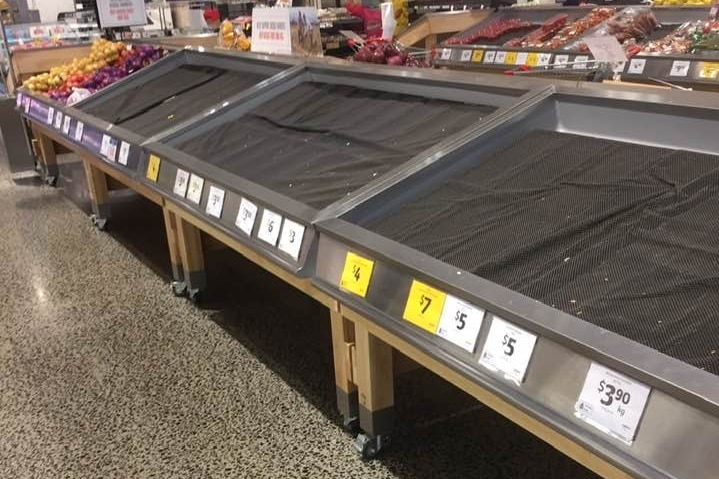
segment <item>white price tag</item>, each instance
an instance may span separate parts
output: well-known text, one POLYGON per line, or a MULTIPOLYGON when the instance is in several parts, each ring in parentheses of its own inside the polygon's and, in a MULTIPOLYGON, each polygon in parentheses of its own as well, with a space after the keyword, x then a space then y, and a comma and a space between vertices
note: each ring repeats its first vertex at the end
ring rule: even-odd
POLYGON ((192 173, 189 180, 189 185, 186 197, 190 201, 196 204, 200 205, 204 184, 204 179, 192 173))
POLYGON ((49 107, 49 108, 46 121, 47 124, 52 124, 54 117, 55 111, 54 107, 49 107))
POLYGON ((451 54, 452 50, 448 48, 444 48, 441 53, 440 55, 440 59, 443 60, 448 60, 451 58, 451 54))
POLYGON ((527 63, 529 53, 527 52, 518 52, 516 58, 515 65, 526 65, 527 63))
POLYGON ((507 52, 503 51, 497 51, 494 59, 494 63, 499 64, 504 64, 506 59, 506 56, 507 52))
POLYGON ((484 63, 494 63, 496 55, 496 51, 491 51, 489 50, 485 52, 484 57, 484 63))
POLYGON ((61 130, 63 116, 62 112, 58 111, 57 110, 55 118, 54 127, 59 130, 60 128, 61 130))
POLYGON ((486 311, 451 295, 447 295, 445 301, 437 330, 437 334, 441 337, 462 348, 468 352, 473 353, 482 323, 485 312, 486 311))
POLYGON ((118 158, 118 163, 123 164, 121 165, 127 166, 129 157, 130 148, 130 144, 126 142, 123 141, 120 146, 118 158))
POLYGON ((110 138, 108 142, 106 155, 109 160, 115 162, 116 160, 116 156, 118 140, 114 139, 115 138, 110 138))
POLYGON ((566 68, 566 64, 568 63, 569 57, 568 55, 556 55, 555 58, 554 62, 555 68, 559 69, 563 69, 566 68))
POLYGON ((242 198, 235 223, 237 227, 247 235, 251 235, 253 229, 258 208, 255 204, 244 198, 242 198))
POLYGON ((675 77, 687 77, 688 75, 691 63, 687 60, 677 60, 673 62, 672 67, 670 72, 670 76, 675 77))
POLYGON ((110 137, 107 135, 103 135, 101 142, 100 149, 100 155, 106 157, 107 155, 107 151, 109 143, 110 137))
POLYGON ((65 116, 63 123, 63 125, 62 130, 65 135, 68 135, 70 130, 71 122, 71 117, 67 116, 65 116))
POLYGON ((20 105, 21 107, 23 101, 23 97, 22 93, 18 93, 16 99, 16 108, 20 108, 20 105))
POLYGON ((190 174, 186 171, 178 168, 177 170, 176 177, 173 189, 173 193, 179 196, 184 198, 187 192, 189 181, 190 174))
POLYGON ((550 63, 551 58, 551 54, 549 53, 540 53, 539 56, 537 65, 540 66, 548 66, 550 63))
POLYGON ((276 245, 279 236, 282 219, 282 216, 265 208, 262 216, 260 226, 258 233, 258 238, 274 246, 276 245))
POLYGON ((584 38, 584 41, 589 49, 594 59, 600 62, 613 63, 625 62, 627 59, 625 52, 618 40, 612 35, 607 35, 605 36, 595 36, 584 38))
POLYGON ((537 336, 510 323, 493 315, 491 327, 478 363, 489 369, 502 372, 508 378, 518 383, 523 382, 536 342, 537 336))
POLYGON ((467 62, 471 61, 472 55, 472 50, 463 50, 461 53, 461 55, 460 60, 463 62, 467 62))
POLYGON ((589 56, 578 56, 574 58, 574 62, 572 66, 573 70, 582 70, 587 69, 588 65, 587 63, 589 60, 589 56))
POLYGON ((298 260, 301 246, 305 229, 303 225, 286 218, 283 223, 282 230, 279 241, 278 248, 282 251, 290 255, 293 259, 298 260))
POLYGON ((576 415, 590 424, 628 444, 632 443, 635 437, 637 428, 644 412, 650 391, 650 387, 596 363, 592 363, 590 367, 578 400, 575 406, 576 415))
POLYGON ((219 219, 221 216, 224 203, 225 195, 225 191, 215 186, 210 186, 206 208, 206 213, 209 215, 219 219))
POLYGON ((27 115, 28 114, 30 109, 31 103, 31 98, 27 97, 24 97, 23 100, 24 111, 27 115))
POLYGON ((80 142, 82 141, 83 137, 84 127, 84 123, 80 122, 77 122, 75 130, 75 136, 74 134, 75 141, 80 142))
POLYGON ((631 59, 627 73, 630 74, 642 74, 645 68, 646 63, 646 59, 631 59))

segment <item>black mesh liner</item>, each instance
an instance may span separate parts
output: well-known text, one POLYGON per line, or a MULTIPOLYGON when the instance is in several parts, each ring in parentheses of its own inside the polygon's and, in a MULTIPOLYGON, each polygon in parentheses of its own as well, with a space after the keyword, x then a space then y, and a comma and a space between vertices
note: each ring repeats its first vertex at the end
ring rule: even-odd
POLYGON ((369 226, 371 230, 592 323, 649 346, 692 365, 719 375, 719 157, 537 130, 484 160, 480 165, 369 226))
POLYGON ((268 76, 253 73, 230 71, 206 66, 182 65, 176 69, 129 89, 114 97, 84 109, 85 112, 109 122, 122 126, 128 130, 148 137, 167 129, 200 113, 211 105, 249 88, 263 80, 268 76))
POLYGON ((320 209, 339 199, 424 150, 475 122, 492 111, 493 107, 472 105, 330 84, 303 83, 239 118, 221 125, 197 138, 191 138, 178 146, 181 150, 299 201, 320 209))

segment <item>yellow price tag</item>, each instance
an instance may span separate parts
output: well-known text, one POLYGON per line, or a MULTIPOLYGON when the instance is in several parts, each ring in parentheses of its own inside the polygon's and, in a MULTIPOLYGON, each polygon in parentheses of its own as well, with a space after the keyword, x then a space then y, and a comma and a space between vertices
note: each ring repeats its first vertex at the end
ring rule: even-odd
POLYGON ((151 154, 149 158, 146 174, 146 178, 154 182, 157 182, 159 175, 161 160, 157 155, 151 154))
POLYGON ((340 282, 340 287, 361 297, 365 297, 368 289, 374 265, 373 261, 360 256, 352 252, 347 252, 345 263, 340 282))
POLYGON ((526 64, 531 67, 536 67, 538 64, 539 58, 539 54, 537 53, 529 53, 527 57, 527 59, 526 64))
POLYGON ((516 63, 517 57, 517 52, 507 52, 505 58, 505 64, 509 65, 513 65, 516 63))
POLYGON ((483 58, 484 51, 482 50, 474 50, 472 54, 471 61, 474 62, 481 62, 483 58))
POLYGON ((446 297, 446 293, 432 287, 416 280, 413 281, 402 318, 432 333, 436 332, 443 308, 446 297))
POLYGON ((703 79, 717 79, 719 72, 719 63, 713 63, 703 62, 702 65, 699 76, 703 79))

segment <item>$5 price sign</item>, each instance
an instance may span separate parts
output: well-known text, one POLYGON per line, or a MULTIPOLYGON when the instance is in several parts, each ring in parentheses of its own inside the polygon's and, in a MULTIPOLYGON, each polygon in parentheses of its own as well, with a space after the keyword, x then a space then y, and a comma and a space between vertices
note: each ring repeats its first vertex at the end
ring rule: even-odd
POLYGON ((502 319, 494 316, 483 350, 480 356, 479 363, 489 369, 501 372, 509 379, 517 383, 523 382, 537 340, 537 336, 502 319))
POLYGON ((629 444, 633 442, 639 423, 644 412, 650 391, 650 388, 645 385, 597 363, 592 363, 590 367, 578 400, 575 406, 575 411, 577 416, 600 430, 629 444))

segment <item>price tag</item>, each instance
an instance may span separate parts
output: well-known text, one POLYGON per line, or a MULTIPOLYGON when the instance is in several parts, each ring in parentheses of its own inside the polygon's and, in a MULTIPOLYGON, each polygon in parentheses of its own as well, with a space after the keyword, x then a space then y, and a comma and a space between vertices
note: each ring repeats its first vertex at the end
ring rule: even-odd
POLYGON ((235 223, 237 227, 247 235, 251 235, 253 229, 258 208, 255 204, 244 198, 242 198, 235 223))
POLYGON ((460 59, 463 62, 467 62, 471 61, 473 53, 472 50, 462 50, 460 59))
POLYGON ((282 220, 282 216, 265 208, 262 216, 260 226, 258 233, 258 238, 273 246, 277 244, 282 220))
POLYGON ((699 77, 703 79, 708 79, 715 80, 719 74, 719 63, 714 62, 712 63, 707 62, 703 62, 699 73, 699 77))
POLYGON ((496 51, 487 51, 484 55, 484 63, 490 63, 488 64, 494 63, 496 55, 496 51))
POLYGON ((116 156, 118 140, 114 139, 115 138, 110 138, 108 142, 107 149, 107 158, 111 161, 115 162, 116 160, 116 156))
POLYGON ((54 117, 55 111, 54 107, 49 107, 46 122, 48 124, 52 124, 54 117))
POLYGON ((532 52, 534 53, 530 53, 527 55, 526 64, 527 65, 531 67, 535 67, 538 66, 539 60, 539 55, 540 54, 532 52))
POLYGON ((184 198, 187 192, 189 182, 190 174, 186 171, 178 168, 177 170, 175 182, 173 188, 173 192, 174 194, 184 198))
POLYGON ((161 159, 157 156, 151 153, 148 160, 148 164, 146 172, 146 178, 154 182, 157 182, 159 176, 159 172, 161 163, 161 159))
POLYGON ((22 93, 18 93, 16 99, 16 108, 20 108, 20 105, 21 107, 23 101, 23 97, 22 93))
POLYGON ((290 255, 293 259, 298 260, 303 237, 305 229, 303 225, 286 218, 285 218, 279 240, 278 247, 280 250, 290 255))
POLYGON ((451 54, 452 50, 448 48, 444 48, 441 52, 440 57, 441 60, 448 60, 451 58, 451 54))
POLYGON ((623 48, 617 39, 612 35, 608 35, 604 36, 594 36, 584 38, 584 41, 589 49, 594 59, 600 62, 613 63, 618 63, 627 61, 627 58, 623 48))
POLYGON ((637 428, 645 409, 650 391, 650 387, 596 363, 592 363, 590 367, 578 400, 575 406, 576 415, 588 423, 628 444, 632 443, 635 437, 637 428))
POLYGON ((550 63, 551 58, 551 54, 549 53, 540 53, 539 56, 538 62, 538 66, 548 66, 550 63))
POLYGON ((186 196, 187 199, 192 202, 199 205, 201 201, 202 194, 204 185, 204 178, 203 178, 191 173, 188 185, 188 190, 186 196))
POLYGON ((529 53, 527 52, 517 52, 516 54, 515 65, 527 65, 528 63, 529 53))
POLYGON ((445 339, 462 348, 468 352, 473 353, 484 316, 485 310, 477 307, 458 298, 448 295, 446 298, 440 319, 437 334, 445 339))
POLYGON ((505 61, 504 63, 508 65, 515 65, 517 60, 517 56, 518 56, 517 52, 507 52, 505 56, 505 61))
POLYGON ((537 336, 493 315, 492 322, 489 333, 479 360, 480 364, 491 370, 502 372, 508 378, 519 384, 523 382, 536 342, 537 336))
POLYGON ((481 62, 483 58, 484 52, 483 50, 474 50, 472 54, 471 62, 481 62))
POLYGON ((56 113, 54 125, 55 129, 61 130, 63 116, 62 112, 58 111, 56 113))
POLYGON ((556 55, 555 58, 554 62, 555 68, 559 69, 563 69, 566 68, 566 64, 568 63, 569 57, 568 55, 556 55))
POLYGON ((23 98, 23 102, 24 110, 25 114, 28 114, 30 109, 31 102, 31 98, 27 97, 25 97, 23 98))
POLYGON ((67 116, 65 116, 63 123, 63 125, 62 130, 65 135, 68 135, 70 130, 71 122, 71 117, 67 116))
POLYGON ((130 144, 126 142, 123 141, 120 146, 118 158, 118 163, 123 164, 121 165, 127 166, 129 157, 130 148, 130 144))
POLYGON ((225 196, 225 191, 215 186, 210 186, 206 208, 206 212, 207 214, 216 218, 221 218, 222 212, 225 196))
POLYGON ((374 265, 373 261, 365 258, 350 251, 348 251, 340 281, 340 288, 355 294, 361 297, 365 297, 368 289, 372 274, 374 265))
POLYGON ((416 280, 413 280, 402 318, 432 333, 436 333, 446 297, 446 293, 432 287, 416 280))
POLYGON ((100 149, 100 155, 106 157, 107 157, 107 153, 110 140, 110 137, 107 135, 103 135, 101 142, 100 149))
POLYGON ((629 74, 642 74, 645 68, 646 64, 646 59, 632 59, 629 64, 627 72, 629 74))
POLYGON ((669 76, 676 77, 687 77, 688 75, 691 63, 687 60, 677 60, 673 62, 669 76))
POLYGON ((587 63, 589 59, 589 56, 578 56, 574 58, 574 63, 571 67, 575 70, 583 70, 587 69, 587 63))
POLYGON ((497 51, 494 60, 495 65, 496 64, 504 64, 506 59, 507 53, 508 52, 502 51, 497 51))
POLYGON ((75 136, 74 134, 75 141, 80 142, 82 141, 83 137, 84 127, 84 123, 80 122, 77 122, 75 130, 75 136))

